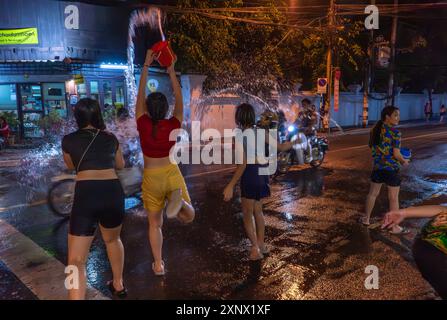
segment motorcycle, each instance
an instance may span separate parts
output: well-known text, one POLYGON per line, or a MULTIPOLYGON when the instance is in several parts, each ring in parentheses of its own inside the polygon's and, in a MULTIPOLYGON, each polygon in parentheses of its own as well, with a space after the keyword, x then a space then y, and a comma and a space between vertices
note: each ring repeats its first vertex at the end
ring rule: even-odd
POLYGON ((281 143, 288 141, 294 142, 299 139, 302 143, 297 143, 293 148, 288 151, 279 152, 277 157, 278 165, 277 174, 284 174, 288 172, 291 166, 307 164, 314 168, 321 166, 324 161, 326 152, 329 150, 328 138, 318 136, 315 128, 313 126, 307 134, 294 125, 288 126, 288 133, 281 143))
MULTIPOLYGON (((76 175, 71 173, 64 173, 64 174, 51 178, 52 184, 49 189, 47 196, 47 202, 50 209, 54 214, 60 217, 67 218, 70 216, 73 204, 76 179, 75 181, 76 175)), ((130 167, 118 171, 117 174, 122 184, 125 195, 125 206, 126 210, 136 207, 141 203, 142 168, 138 167, 130 167)))

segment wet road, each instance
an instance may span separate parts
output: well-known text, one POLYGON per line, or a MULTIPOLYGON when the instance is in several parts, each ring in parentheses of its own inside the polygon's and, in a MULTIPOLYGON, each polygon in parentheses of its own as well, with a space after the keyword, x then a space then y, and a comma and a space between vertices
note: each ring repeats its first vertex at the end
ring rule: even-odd
MULTIPOLYGON (((384 232, 367 229, 356 223, 364 207, 365 196, 368 190, 371 165, 370 154, 366 145, 368 137, 367 132, 331 137, 331 149, 322 168, 296 167, 271 185, 272 196, 265 201, 266 237, 272 253, 260 263, 250 263, 247 258, 248 239, 244 235, 239 198, 228 204, 222 201, 222 190, 231 177, 231 170, 214 172, 205 175, 204 170, 228 169, 220 166, 209 168, 198 166, 185 169, 189 190, 197 211, 197 219, 192 225, 184 226, 175 221, 164 221, 164 257, 168 274, 162 278, 155 277, 151 270, 152 257, 147 238, 147 217, 140 207, 128 211, 124 224, 122 238, 126 251, 125 282, 129 292, 129 299, 435 299, 436 295, 428 284, 422 279, 413 262, 410 251, 411 243, 421 224, 411 221, 406 224, 413 232, 406 236, 394 236, 384 232), (380 273, 380 286, 378 290, 365 290, 365 268, 369 265, 377 266, 380 273)), ((30 198, 25 189, 17 185, 14 166, 0 169, 0 221, 18 230, 17 234, 31 240, 55 261, 65 263, 67 251, 66 241, 67 223, 53 216, 46 207, 44 193, 33 196, 34 206, 22 206, 30 198)), ((401 195, 402 206, 423 202, 432 203, 447 202, 442 195, 447 185, 447 128, 443 126, 403 128, 403 146, 411 148, 414 156, 412 164, 402 172, 404 179, 401 195)), ((30 290, 32 280, 18 276, 1 261, 6 248, 17 245, 4 235, 0 235, 0 299, 31 299, 42 298, 36 289, 30 290)), ((98 236, 93 244, 87 267, 89 284, 105 296, 110 296, 104 283, 112 277, 103 242, 98 236)), ((387 211, 386 191, 382 191, 373 214, 380 215, 387 211)), ((53 287, 64 285, 54 280, 53 287)), ((34 266, 30 261, 23 268, 34 266)))

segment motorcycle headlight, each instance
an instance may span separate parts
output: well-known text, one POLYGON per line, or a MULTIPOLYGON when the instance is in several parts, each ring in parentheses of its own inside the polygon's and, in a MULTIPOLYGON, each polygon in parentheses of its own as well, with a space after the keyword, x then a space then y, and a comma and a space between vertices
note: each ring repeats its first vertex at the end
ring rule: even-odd
POLYGON ((288 127, 288 131, 291 132, 295 131, 295 126, 292 125, 288 127))

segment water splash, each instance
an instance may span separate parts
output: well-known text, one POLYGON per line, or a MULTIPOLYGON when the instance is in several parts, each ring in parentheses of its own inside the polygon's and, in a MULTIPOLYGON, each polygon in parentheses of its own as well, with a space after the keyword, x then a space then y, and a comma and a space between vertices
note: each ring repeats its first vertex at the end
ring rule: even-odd
POLYGON ((128 68, 125 72, 125 76, 127 85, 127 90, 128 102, 131 116, 134 117, 134 109, 136 102, 137 93, 138 93, 135 76, 135 45, 133 40, 136 35, 136 30, 138 27, 145 26, 152 30, 159 30, 163 42, 166 39, 163 30, 162 26, 166 17, 159 8, 152 6, 149 7, 144 9, 135 10, 132 14, 130 18, 128 33, 128 47, 127 52, 128 64, 128 68))
POLYGON ((256 113, 259 114, 266 110, 274 111, 275 107, 264 100, 263 99, 244 90, 241 85, 235 85, 233 87, 215 90, 204 96, 203 95, 199 98, 196 98, 191 101, 191 106, 195 106, 197 111, 193 120, 198 121, 202 121, 208 112, 210 112, 215 100, 222 97, 229 96, 233 98, 239 98, 241 102, 251 103, 255 109, 256 113))

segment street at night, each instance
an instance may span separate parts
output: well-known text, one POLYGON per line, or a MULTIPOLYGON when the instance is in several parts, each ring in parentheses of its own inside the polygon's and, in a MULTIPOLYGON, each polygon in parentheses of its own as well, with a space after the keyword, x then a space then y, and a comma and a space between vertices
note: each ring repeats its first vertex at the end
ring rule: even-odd
MULTIPOLYGON (((248 240, 244 240, 238 198, 228 204, 223 202, 222 192, 232 170, 224 167, 211 169, 210 173, 203 172, 203 167, 185 168, 184 172, 193 202, 197 209, 197 220, 190 226, 183 226, 178 222, 166 221, 164 250, 168 272, 162 280, 154 276, 150 267, 152 259, 147 240, 147 217, 140 206, 126 213, 122 237, 126 252, 124 279, 128 287, 130 299, 363 299, 440 299, 420 275, 412 260, 410 247, 421 223, 409 221, 408 225, 412 231, 409 235, 398 236, 379 230, 370 230, 358 223, 364 204, 370 172, 370 154, 367 147, 368 130, 358 129, 333 136, 327 160, 321 168, 297 167, 271 184, 272 195, 266 202, 264 212, 266 216, 266 238, 272 253, 261 263, 247 261, 246 254, 248 240), (364 284, 366 277, 365 268, 369 265, 378 266, 380 273, 379 290, 366 290, 364 284)), ((66 239, 67 221, 54 216, 48 209, 44 193, 35 196, 31 205, 26 204, 27 188, 18 188, 14 162, 23 155, 23 151, 10 153, 9 167, 1 168, 1 259, 10 266, 1 265, 1 299, 59 299, 64 297, 64 288, 59 285, 63 278, 63 265, 67 255, 66 239)), ((446 159, 447 128, 443 125, 426 125, 418 123, 402 126, 403 144, 414 151, 414 162, 404 170, 401 200, 403 205, 445 203, 446 159)), ((98 238, 93 245, 87 266, 89 284, 96 290, 91 292, 101 298, 111 298, 104 284, 111 275, 103 243, 98 238)), ((381 217, 388 209, 384 190, 373 213, 381 217)))
MULTIPOLYGON (((447 297, 447 52, 446 22, 447 2, 428 0, 77 0, 0 0, 0 303, 45 305, 38 301, 95 300, 100 310, 119 308, 124 318, 131 315, 116 300, 140 304, 153 315, 162 309, 166 317, 278 316, 282 312, 288 316, 306 306, 314 313, 341 306, 347 314, 355 306, 388 315, 393 303, 416 300, 442 307, 447 297)), ((405 305, 399 311, 413 312, 405 305)))

